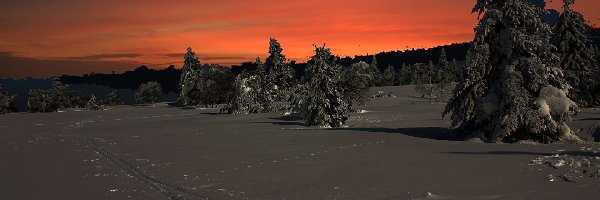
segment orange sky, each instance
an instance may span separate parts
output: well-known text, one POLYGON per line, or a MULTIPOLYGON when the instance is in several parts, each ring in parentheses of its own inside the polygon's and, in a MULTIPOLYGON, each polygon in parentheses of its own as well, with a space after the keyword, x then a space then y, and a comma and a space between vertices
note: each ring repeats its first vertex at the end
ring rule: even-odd
MULTIPOLYGON (((266 57, 269 37, 276 37, 283 46, 285 55, 290 59, 305 61, 313 52, 312 44, 326 43, 332 50, 334 54, 351 56, 399 49, 428 47, 472 40, 473 28, 477 22, 477 16, 469 13, 476 0, 346 0, 323 1, 319 0, 287 1, 260 0, 250 1, 229 0, 209 1, 141 1, 91 0, 87 1, 73 0, 24 0, 20 1, 2 1, 0 7, 0 68, 0 77, 47 76, 65 74, 79 74, 91 72, 104 72, 129 70, 143 64, 159 68, 172 64, 181 66, 182 56, 188 46, 194 48, 202 63, 215 63, 229 65, 253 60, 256 56, 266 57), (24 66, 7 66, 2 60, 12 59, 24 66)), ((578 0, 575 9, 581 11, 592 23, 600 24, 600 9, 597 0, 578 0)), ((560 1, 555 1, 551 5, 560 5, 560 1)))

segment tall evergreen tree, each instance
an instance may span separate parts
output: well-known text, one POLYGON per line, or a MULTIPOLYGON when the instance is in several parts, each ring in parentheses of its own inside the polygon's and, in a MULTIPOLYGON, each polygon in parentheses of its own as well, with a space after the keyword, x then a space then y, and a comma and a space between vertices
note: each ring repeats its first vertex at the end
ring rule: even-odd
POLYGON ((301 114, 305 120, 305 126, 331 127, 341 127, 348 118, 348 106, 346 101, 342 100, 342 95, 339 88, 340 74, 339 66, 334 64, 336 63, 330 60, 331 54, 329 49, 324 46, 315 48, 315 54, 311 59, 307 68, 307 93, 305 97, 302 101, 302 105, 301 114))
POLYGON ((486 142, 515 142, 521 140, 530 140, 542 142, 552 142, 567 138, 575 138, 567 125, 577 108, 576 104, 566 96, 567 87, 561 76, 562 72, 558 64, 558 59, 549 41, 551 31, 549 26, 540 19, 541 10, 522 0, 507 0, 503 1, 489 0, 478 0, 473 12, 484 14, 475 30, 475 36, 467 56, 466 73, 455 89, 451 99, 442 115, 451 114, 452 126, 464 136, 471 135, 479 135, 486 142))
POLYGON ((196 105, 200 103, 199 100, 201 97, 201 88, 200 90, 201 82, 201 75, 200 62, 194 51, 189 47, 184 57, 184 65, 182 70, 180 82, 179 87, 180 87, 180 91, 178 99, 179 104, 183 106, 196 105))
POLYGON ((373 78, 371 81, 370 86, 380 86, 381 84, 381 72, 378 66, 378 64, 377 59, 375 55, 373 55, 372 58, 369 68, 371 75, 373 78))
POLYGON ((0 114, 4 114, 9 113, 16 112, 15 95, 10 95, 7 91, 3 90, 1 84, 0 86, 0 114))
POLYGON ((571 91, 568 96, 575 101, 581 106, 587 107, 600 106, 600 93, 594 92, 600 85, 600 67, 596 60, 596 54, 593 42, 586 36, 586 26, 583 15, 569 8, 576 0, 564 0, 563 11, 554 27, 552 42, 557 48, 561 60, 560 64, 565 75, 565 78, 573 89, 571 91))
POLYGON ((289 88, 293 85, 294 77, 294 71, 286 61, 285 55, 282 52, 283 50, 279 42, 275 38, 270 38, 269 47, 269 57, 265 60, 266 71, 269 81, 272 81, 275 86, 276 92, 272 94, 275 95, 275 99, 279 101, 284 101, 288 100, 289 96, 289 88))

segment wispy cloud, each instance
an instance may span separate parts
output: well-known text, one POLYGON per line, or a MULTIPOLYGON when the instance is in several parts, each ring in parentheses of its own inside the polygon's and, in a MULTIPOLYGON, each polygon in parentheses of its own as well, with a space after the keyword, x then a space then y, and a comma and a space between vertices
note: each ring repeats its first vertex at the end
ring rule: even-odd
POLYGON ((68 60, 96 60, 109 59, 128 58, 135 58, 140 57, 143 55, 141 54, 136 54, 131 53, 127 54, 96 54, 78 57, 58 57, 55 59, 68 60))

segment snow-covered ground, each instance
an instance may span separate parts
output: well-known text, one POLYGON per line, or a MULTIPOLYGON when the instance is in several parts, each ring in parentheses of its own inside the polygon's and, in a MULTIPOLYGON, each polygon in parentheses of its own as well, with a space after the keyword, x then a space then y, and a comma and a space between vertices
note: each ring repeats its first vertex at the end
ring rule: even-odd
MULTIPOLYGON (((216 114, 219 108, 197 109, 174 108, 162 103, 155 106, 116 106, 107 110, 34 114, 17 114, 0 115, 0 193, 3 199, 263 199, 569 199, 597 199, 600 180, 594 173, 598 170, 600 145, 596 143, 536 145, 526 144, 486 144, 470 141, 453 141, 448 128, 450 121, 439 116, 445 104, 431 104, 417 96, 412 86, 393 87, 373 88, 373 92, 390 91, 396 98, 374 98, 358 109, 366 111, 352 114, 346 128, 334 129, 307 128, 292 117, 278 113, 242 115, 216 114)), ((584 109, 571 124, 572 130, 577 130, 582 138, 592 140, 600 124, 600 109, 584 109)))

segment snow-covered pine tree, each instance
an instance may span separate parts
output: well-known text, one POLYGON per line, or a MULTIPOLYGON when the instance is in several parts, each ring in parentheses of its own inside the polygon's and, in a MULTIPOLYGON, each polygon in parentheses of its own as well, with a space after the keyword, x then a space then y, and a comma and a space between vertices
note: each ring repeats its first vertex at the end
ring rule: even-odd
POLYGON ((91 94, 89 99, 86 104, 86 108, 90 110, 99 110, 103 108, 97 100, 94 94, 91 94))
POLYGON ((395 66, 389 65, 388 66, 384 71, 383 73, 382 73, 380 86, 391 86, 395 85, 396 75, 396 71, 394 67, 395 66))
POLYGON ((16 112, 15 95, 10 95, 7 91, 3 90, 1 84, 0 86, 0 114, 4 114, 9 113, 16 112))
POLYGON ((596 54, 593 42, 586 36, 586 26, 583 15, 569 8, 576 0, 564 0, 563 11, 554 27, 552 42, 558 49, 558 53, 561 59, 560 66, 562 67, 565 77, 572 89, 568 96, 575 101, 579 106, 586 107, 595 107, 600 106, 600 93, 593 92, 600 86, 600 67, 596 60, 596 54))
POLYGON ((200 61, 191 47, 188 47, 187 51, 184 57, 184 64, 181 75, 180 84, 179 83, 180 91, 178 101, 180 105, 185 106, 195 105, 199 104, 200 92, 200 88, 199 88, 201 80, 200 61))
POLYGON ((322 47, 315 47, 315 54, 311 59, 307 68, 307 93, 302 101, 301 115, 305 120, 305 126, 332 127, 339 127, 343 126, 348 117, 349 108, 346 102, 342 98, 339 86, 340 76, 340 70, 338 65, 335 65, 335 62, 330 60, 331 54, 329 49, 324 46, 322 47))
POLYGON ((566 96, 568 87, 562 79, 562 71, 558 65, 559 61, 549 40, 551 31, 549 26, 540 19, 540 9, 523 0, 507 0, 503 1, 489 0, 478 0, 473 12, 484 14, 475 30, 475 36, 467 56, 465 77, 460 81, 442 116, 451 115, 452 125, 458 133, 464 136, 480 136, 485 142, 515 142, 521 140, 531 140, 541 142, 552 142, 567 138, 575 138, 566 123, 570 121, 571 117, 577 110, 577 105, 566 96))
POLYGON ((294 71, 286 61, 285 55, 281 53, 283 50, 279 42, 274 38, 270 38, 269 47, 269 57, 265 60, 266 72, 268 75, 269 81, 273 83, 276 89, 275 93, 273 93, 275 100, 280 101, 287 101, 290 95, 290 88, 293 84, 295 78, 294 71))
POLYGON ((153 81, 141 84, 136 92, 135 97, 137 103, 140 104, 155 104, 159 99, 161 92, 161 85, 157 82, 153 81))

